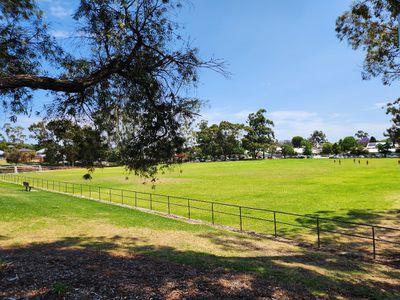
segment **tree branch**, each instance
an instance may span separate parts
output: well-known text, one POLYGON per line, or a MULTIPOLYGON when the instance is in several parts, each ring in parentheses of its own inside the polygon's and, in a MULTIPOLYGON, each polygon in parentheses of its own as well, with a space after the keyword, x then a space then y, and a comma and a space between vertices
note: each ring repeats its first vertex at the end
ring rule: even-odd
POLYGON ((75 93, 82 92, 87 88, 96 84, 121 70, 131 63, 139 49, 140 49, 143 43, 141 38, 139 37, 137 42, 131 52, 125 60, 116 59, 112 60, 102 68, 85 77, 71 80, 54 78, 45 76, 40 76, 28 74, 23 74, 0 77, 0 90, 16 89, 21 88, 27 88, 47 90, 70 93, 75 93))

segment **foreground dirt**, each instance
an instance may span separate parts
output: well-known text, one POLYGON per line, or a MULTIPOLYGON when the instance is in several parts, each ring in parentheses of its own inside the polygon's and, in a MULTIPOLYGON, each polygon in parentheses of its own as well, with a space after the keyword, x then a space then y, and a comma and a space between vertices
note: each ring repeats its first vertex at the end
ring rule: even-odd
POLYGON ((144 255, 117 255, 95 250, 66 248, 56 243, 9 250, 0 250, 0 256, 2 263, 0 270, 0 299, 154 299, 315 299, 312 295, 296 287, 296 292, 275 285, 267 281, 250 274, 236 272, 220 268, 208 272, 182 265, 164 261, 144 255))

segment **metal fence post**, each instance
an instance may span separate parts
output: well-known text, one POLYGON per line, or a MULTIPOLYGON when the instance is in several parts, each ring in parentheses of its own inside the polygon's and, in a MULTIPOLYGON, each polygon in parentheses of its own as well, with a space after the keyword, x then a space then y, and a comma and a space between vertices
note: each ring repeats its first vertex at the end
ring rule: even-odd
POLYGON ((274 233, 275 239, 277 236, 277 228, 276 217, 276 213, 274 210, 274 233))
POLYGON ((370 227, 372 228, 372 232, 373 248, 373 259, 377 258, 376 257, 376 247, 375 232, 375 228, 374 226, 370 227))
POLYGON ((317 230, 318 244, 318 248, 320 248, 320 225, 319 218, 317 218, 317 230))
POLYGON ((168 194, 167 198, 168 206, 168 214, 170 214, 170 197, 168 194))
POLYGON ((187 199, 188 214, 188 219, 191 219, 190 202, 190 201, 191 200, 187 199))
POLYGON ((72 193, 74 196, 75 192, 75 187, 74 189, 75 184, 73 182, 72 184, 72 193))
POLYGON ((111 188, 109 188, 109 201, 111 202, 112 201, 111 198, 111 188))
POLYGON ((89 198, 91 198, 91 185, 89 185, 89 198))
POLYGON ((135 190, 134 194, 135 202, 135 207, 137 207, 137 193, 135 190))
POLYGON ((83 187, 81 183, 80 188, 80 192, 82 198, 83 195, 83 187))
POLYGON ((123 205, 124 203, 124 192, 125 191, 121 190, 121 201, 123 205))
POLYGON ((239 210, 240 222, 240 231, 243 231, 242 216, 242 208, 243 207, 239 206, 239 210))
POLYGON ((214 202, 212 202, 212 223, 214 226, 214 202))
POLYGON ((150 210, 153 210, 152 203, 152 195, 150 192, 149 196, 150 194, 150 210))
POLYGON ((101 200, 101 188, 99 185, 98 192, 99 196, 99 200, 101 200))

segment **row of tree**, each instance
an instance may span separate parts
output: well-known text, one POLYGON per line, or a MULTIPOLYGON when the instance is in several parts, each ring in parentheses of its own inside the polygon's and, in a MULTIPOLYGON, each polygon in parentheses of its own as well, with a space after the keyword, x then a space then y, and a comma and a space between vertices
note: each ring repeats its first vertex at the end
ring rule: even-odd
POLYGON ((261 109, 254 113, 248 116, 247 124, 240 124, 223 121, 218 124, 213 124, 209 126, 207 121, 202 121, 199 126, 199 130, 194 133, 196 144, 191 150, 191 153, 198 157, 217 159, 222 157, 225 159, 233 155, 239 155, 244 154, 246 150, 255 159, 260 152, 263 157, 275 146, 275 135, 273 129, 274 123, 265 116, 266 110, 261 109))
MULTIPOLYGON (((368 133, 360 130, 353 136, 349 136, 332 143, 328 141, 324 132, 316 130, 307 138, 295 135, 291 140, 279 142, 275 139, 274 126, 273 121, 267 118, 265 108, 249 115, 245 124, 232 123, 224 120, 218 124, 209 125, 207 121, 201 121, 197 130, 191 131, 186 140, 186 147, 176 151, 175 159, 187 156, 191 159, 199 158, 216 160, 237 157, 245 157, 249 156, 254 159, 274 155, 279 146, 283 157, 289 157, 301 154, 310 157, 313 153, 313 148, 317 148, 322 154, 327 155, 349 153, 357 155, 366 154, 365 146, 370 142, 376 142, 375 136, 370 137, 368 133), (302 147, 301 152, 295 150, 302 147), (189 135, 195 139, 188 139, 189 135)), ((21 154, 12 149, 18 148, 45 149, 45 163, 56 164, 60 162, 68 162, 71 166, 77 163, 90 168, 102 161, 121 163, 121 149, 118 145, 110 143, 106 135, 99 130, 88 125, 81 126, 69 120, 61 119, 48 122, 39 122, 29 126, 30 136, 38 142, 34 145, 25 145, 26 135, 23 127, 6 124, 2 127, 5 135, 1 135, 0 149, 7 150, 10 162, 21 162, 21 154)), ((380 143, 378 147, 380 152, 386 155, 397 139, 388 139, 386 143, 380 143)))

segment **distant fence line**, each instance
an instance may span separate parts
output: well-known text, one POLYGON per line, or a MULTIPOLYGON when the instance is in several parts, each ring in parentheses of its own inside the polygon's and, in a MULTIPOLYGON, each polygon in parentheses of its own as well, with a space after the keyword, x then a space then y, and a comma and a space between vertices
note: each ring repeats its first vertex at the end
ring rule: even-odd
POLYGON ((307 229, 315 238, 314 243, 320 249, 324 241, 321 237, 322 234, 329 234, 335 239, 333 243, 337 250, 350 246, 357 250, 371 254, 374 259, 379 255, 398 259, 400 255, 400 228, 394 228, 385 226, 320 217, 252 207, 204 200, 123 189, 108 188, 92 185, 46 179, 8 173, 0 173, 0 180, 11 183, 20 184, 27 182, 35 188, 78 196, 96 200, 108 201, 112 203, 118 203, 135 208, 145 208, 157 212, 180 216, 189 219, 193 219, 193 213, 198 210, 204 213, 196 219, 209 222, 214 225, 226 225, 242 231, 271 235, 275 237, 287 235, 287 228, 307 229), (252 223, 244 225, 245 220, 258 221, 272 225, 269 232, 263 232, 257 229, 265 226, 257 227, 252 223), (229 216, 228 225, 216 221, 216 216, 229 216), (293 224, 286 220, 294 216, 299 224, 293 224), (164 205, 164 211, 156 208, 157 203, 164 205), (179 212, 170 213, 173 207, 180 208, 179 212), (385 245, 396 247, 389 250, 385 245), (283 233, 278 230, 278 226, 283 228, 283 233), (383 231, 388 235, 382 239, 383 231), (141 205, 140 201, 145 201, 146 205, 141 205), (342 240, 349 237, 350 241, 342 240), (237 218, 233 225, 233 218, 237 218), (382 252, 377 252, 379 247, 382 252), (354 238, 358 239, 356 244, 354 238))
POLYGON ((54 170, 75 169, 79 168, 81 167, 63 166, 51 166, 36 164, 37 165, 24 164, 20 164, 18 165, 0 165, 0 173, 19 173, 32 172, 43 171, 54 170))

